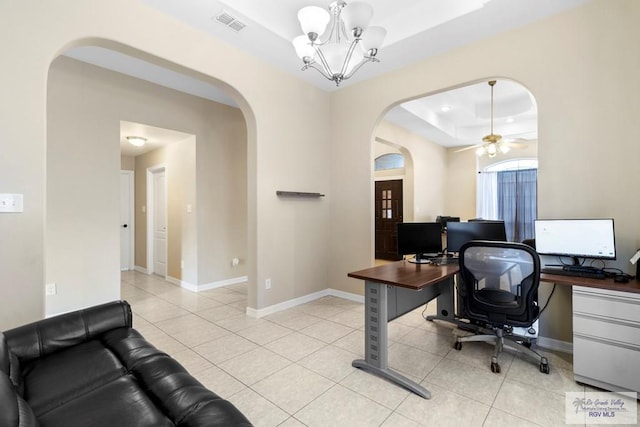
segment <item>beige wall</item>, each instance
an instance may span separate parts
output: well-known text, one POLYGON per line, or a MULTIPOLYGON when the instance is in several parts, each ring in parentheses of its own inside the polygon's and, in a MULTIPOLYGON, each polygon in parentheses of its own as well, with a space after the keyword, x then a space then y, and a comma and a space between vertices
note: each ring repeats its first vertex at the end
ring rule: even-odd
MULTIPOLYGON (((332 162, 334 166, 332 180, 333 208, 331 213, 332 237, 330 246, 331 284, 345 291, 361 292, 363 283, 346 277, 347 272, 371 265, 372 242, 371 203, 371 135, 385 110, 400 101, 492 77, 511 78, 525 85, 536 98, 539 114, 539 216, 615 217, 618 261, 610 264, 630 271, 628 260, 640 241, 636 214, 639 202, 635 189, 640 173, 635 164, 640 152, 634 124, 640 110, 640 98, 631 94, 639 93, 640 41, 640 3, 626 0, 610 1, 596 0, 583 6, 517 30, 473 44, 337 92, 332 97, 332 162), (358 115, 352 114, 353 105, 358 105, 358 115)), ((541 323, 542 336, 571 342, 569 290, 563 289, 557 293, 541 323)), ((469 197, 453 189, 452 197, 469 197)))
MULTIPOLYGON (((62 57, 53 62, 49 85, 51 93, 60 93, 59 99, 50 96, 49 111, 56 111, 51 114, 50 128, 61 129, 57 134, 51 132, 51 144, 70 143, 67 134, 78 128, 77 122, 84 123, 84 134, 110 135, 109 149, 119 151, 119 119, 133 121, 195 134, 189 139, 137 157, 134 161, 136 186, 135 199, 136 266, 146 268, 147 233, 146 214, 142 208, 147 205, 146 192, 147 168, 162 164, 166 166, 167 182, 167 276, 194 285, 223 281, 246 275, 246 263, 231 269, 231 257, 247 258, 246 122, 238 109, 181 93, 62 57), (197 170, 208 171, 200 174, 200 186, 196 185, 197 170), (75 94, 82 102, 69 102, 75 94), (86 108, 94 104, 100 113, 86 108), (198 164, 196 164, 196 145, 198 145, 198 164), (56 118, 66 113, 65 121, 56 118), (229 263, 215 262, 220 257, 229 263), (192 213, 187 213, 187 205, 191 205, 192 213)), ((65 253, 65 263, 52 256, 61 253, 57 239, 53 238, 47 265, 47 282, 66 283, 73 257, 65 253)), ((55 163, 48 178, 53 184, 61 173, 70 181, 86 181, 79 172, 71 173, 67 163, 56 157, 48 160, 55 163)), ((62 284, 54 299, 78 306, 79 302, 66 296, 90 279, 85 271, 76 280, 77 284, 65 293, 62 284)), ((55 192, 48 201, 49 212, 53 212, 62 204, 67 207, 70 203, 55 192)), ((97 172, 95 194, 99 195, 104 181, 97 172)), ((84 136, 80 134, 77 144, 93 149, 84 136)), ((65 246, 79 238, 69 231, 65 246)), ((46 314, 63 311, 54 309, 47 299, 46 314)), ((81 211, 89 218, 95 213, 87 206, 81 211)), ((47 232, 55 230, 56 224, 48 220, 47 232)), ((92 232, 85 231, 81 238, 92 239, 92 232)), ((85 255, 81 250, 77 250, 76 259, 85 255)), ((78 195, 71 193, 68 197, 75 200, 78 195)))
MULTIPOLYGON (((0 313, 0 327, 4 328, 41 318, 44 314, 45 251, 52 243, 49 236, 45 241, 46 182, 45 167, 48 144, 46 121, 48 73, 51 62, 66 49, 80 45, 97 45, 118 50, 220 86, 237 102, 245 118, 247 129, 247 208, 248 252, 246 266, 249 279, 249 306, 258 309, 327 288, 328 217, 331 195, 328 191, 332 167, 329 161, 329 95, 228 45, 138 2, 125 0, 68 2, 59 0, 44 2, 26 0, 0 3, 0 25, 8 36, 0 39, 4 62, 12 65, 0 68, 0 150, 8 155, 0 156, 0 179, 7 192, 24 193, 25 213, 1 217, 0 230, 4 240, 16 243, 9 249, 3 245, 0 260, 0 297, 7 308, 0 313), (280 189, 323 192, 329 196, 316 203, 289 203, 278 199, 274 192, 280 189), (267 292, 262 285, 265 278, 272 278, 272 289, 267 292)), ((117 262, 109 256, 103 259, 102 252, 93 254, 90 261, 109 271, 106 276, 110 282, 118 279, 117 262)), ((117 171, 120 166, 120 155, 115 151, 102 159, 117 171)), ((117 238, 115 231, 105 239, 115 255, 117 238)), ((166 128, 173 129, 176 116, 167 121, 166 128)), ((93 273, 88 273, 82 282, 88 284, 93 273)), ((86 157, 75 158, 77 164, 84 164, 86 157)), ((115 203, 115 186, 109 205, 115 203)), ((85 269, 93 271, 88 261, 85 269)), ((149 123, 142 117, 137 122, 149 123)))
POLYGON ((135 169, 135 157, 122 155, 121 158, 121 170, 129 170, 134 171, 135 169))
POLYGON ((197 284, 197 224, 195 212, 197 208, 196 197, 196 175, 195 171, 196 155, 196 137, 191 137, 183 141, 176 142, 136 157, 135 190, 136 246, 135 266, 147 269, 147 220, 148 216, 147 189, 148 169, 163 166, 166 174, 167 222, 167 276, 193 285, 197 284), (192 207, 192 213, 188 213, 186 207, 189 203, 192 207), (184 261, 184 270, 180 267, 184 261))

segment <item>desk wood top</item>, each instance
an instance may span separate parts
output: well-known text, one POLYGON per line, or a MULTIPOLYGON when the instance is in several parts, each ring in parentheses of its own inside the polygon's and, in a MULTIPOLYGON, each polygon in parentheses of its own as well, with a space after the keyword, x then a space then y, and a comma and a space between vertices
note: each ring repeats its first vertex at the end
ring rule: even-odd
POLYGON ((455 275, 459 270, 459 264, 448 264, 440 266, 428 264, 416 264, 405 261, 398 261, 353 272, 348 274, 349 277, 392 285, 416 290, 439 282, 448 277, 455 275))
MULTIPOLYGON (((450 264, 439 266, 428 264, 414 264, 407 261, 398 261, 349 273, 348 277, 392 285, 417 290, 427 286, 435 284, 459 272, 459 264, 450 264)), ((598 279, 541 273, 541 281, 551 283, 570 286, 574 285, 625 292, 640 293, 640 282, 633 279, 626 283, 616 283, 612 278, 598 279)))
POLYGON ((541 273, 541 281, 563 285, 574 285, 625 292, 640 293, 640 281, 632 279, 627 283, 618 283, 614 282, 613 278, 601 279, 578 277, 541 273))

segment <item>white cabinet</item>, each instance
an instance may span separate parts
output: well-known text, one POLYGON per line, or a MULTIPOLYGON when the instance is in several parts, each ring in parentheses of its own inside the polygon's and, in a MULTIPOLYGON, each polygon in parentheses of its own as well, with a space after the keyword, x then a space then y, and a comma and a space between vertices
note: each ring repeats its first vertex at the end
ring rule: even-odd
POLYGON ((576 381, 613 391, 631 391, 640 392, 640 293, 623 292, 580 286, 573 286, 573 356, 574 376, 576 381))

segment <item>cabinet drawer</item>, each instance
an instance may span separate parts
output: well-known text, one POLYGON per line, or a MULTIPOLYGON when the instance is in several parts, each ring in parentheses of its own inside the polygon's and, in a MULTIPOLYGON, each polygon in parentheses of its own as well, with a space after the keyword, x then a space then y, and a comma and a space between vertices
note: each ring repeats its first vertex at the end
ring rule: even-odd
POLYGON ((576 313, 573 317, 573 331, 574 335, 582 335, 629 344, 629 346, 635 347, 640 351, 640 323, 633 323, 620 320, 598 317, 594 317, 590 315, 576 313))
POLYGON ((616 385, 632 391, 640 392, 640 375, 632 374, 640 364, 640 351, 625 347, 614 345, 608 342, 603 342, 598 340, 574 336, 574 353, 573 360, 574 374, 606 383, 616 385))
POLYGON ((615 291, 597 289, 584 287, 573 286, 573 309, 574 315, 579 313, 596 317, 600 316, 611 319, 617 319, 640 324, 640 295, 615 291))

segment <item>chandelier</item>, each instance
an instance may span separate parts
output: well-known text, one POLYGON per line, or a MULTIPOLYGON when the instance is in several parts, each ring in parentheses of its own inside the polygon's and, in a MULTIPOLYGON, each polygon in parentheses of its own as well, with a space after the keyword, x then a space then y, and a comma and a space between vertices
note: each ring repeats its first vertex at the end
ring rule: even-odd
POLYGON ((342 81, 348 79, 367 62, 380 62, 376 57, 386 35, 386 29, 376 26, 368 26, 373 14, 373 9, 369 4, 361 2, 355 2, 348 4, 344 1, 338 0, 329 5, 328 10, 317 6, 310 6, 302 8, 297 14, 304 34, 295 38, 292 42, 297 54, 302 60, 304 64, 302 71, 312 68, 318 71, 326 78, 339 86, 342 81))

